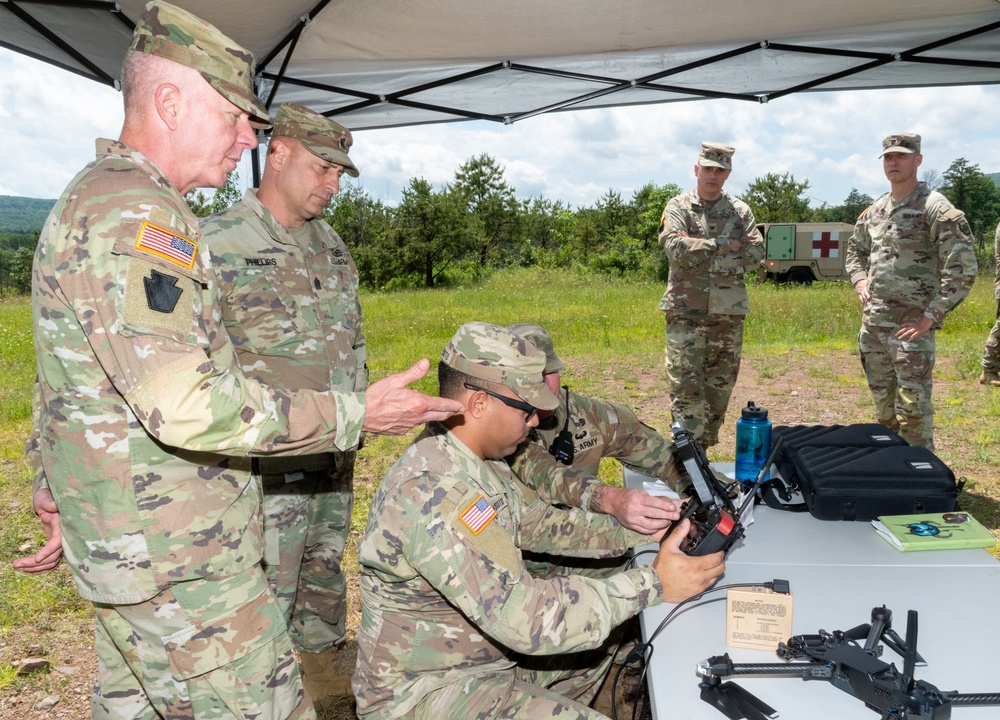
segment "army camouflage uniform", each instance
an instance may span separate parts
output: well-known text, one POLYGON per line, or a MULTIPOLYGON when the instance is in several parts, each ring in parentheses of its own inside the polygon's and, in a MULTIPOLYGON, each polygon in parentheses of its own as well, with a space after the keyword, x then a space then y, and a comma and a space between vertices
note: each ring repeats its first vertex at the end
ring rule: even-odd
MULTIPOLYGON (((37 369, 33 435, 28 448, 35 472, 35 487, 49 487, 59 508, 64 556, 81 595, 96 606, 96 648, 102 664, 92 703, 93 718, 316 718, 302 688, 286 624, 259 564, 263 550, 260 486, 251 473, 249 453, 315 453, 354 448, 360 436, 365 397, 360 393, 275 390, 243 377, 236 364, 235 351, 219 319, 215 281, 202 246, 196 219, 170 181, 146 156, 121 142, 97 140, 97 159, 74 178, 46 220, 35 254, 32 291, 37 369)), ((253 57, 205 22, 167 3, 151 3, 137 24, 132 50, 160 55, 200 70, 205 80, 259 124, 270 123, 266 111, 252 93, 253 57)))
POLYGON ((942 326, 943 320, 970 292, 977 270, 972 234, 964 215, 943 196, 921 182, 909 196, 895 203, 888 192, 860 215, 846 251, 846 268, 853 284, 866 278, 871 299, 865 304, 859 339, 860 357, 875 404, 876 420, 897 432, 911 444, 934 449, 933 437, 932 374, 935 361, 934 331, 942 326), (901 324, 919 319, 923 316, 933 320, 933 327, 915 340, 902 341, 894 336, 901 324))
MULTIPOLYGON (((315 219, 292 231, 281 225, 259 201, 252 188, 231 208, 202 222, 203 238, 217 276, 222 316, 243 374, 271 387, 363 392, 367 386, 366 353, 358 291, 358 272, 343 241, 324 220, 315 219)), ((351 518, 353 473, 355 450, 309 456, 257 458, 264 492, 264 566, 298 649, 315 654, 343 640, 346 632, 346 580, 341 565, 351 518)))
POLYGON ((749 312, 748 297, 743 277, 746 270, 757 265, 763 257, 764 244, 751 211, 746 204, 725 192, 715 203, 707 203, 693 190, 668 200, 661 220, 659 240, 669 259, 668 285, 659 305, 666 317, 666 373, 669 384, 671 408, 674 419, 682 419, 689 430, 707 447, 716 444, 740 367, 744 318, 749 312), (730 252, 729 243, 734 240, 742 244, 738 251, 730 252))
MULTIPOLYGON (((584 705, 598 688, 580 687, 579 675, 590 668, 570 664, 562 671, 547 671, 530 656, 598 649, 615 626, 660 600, 662 590, 655 572, 647 566, 602 581, 575 576, 541 580, 531 577, 521 560, 521 549, 586 557, 619 555, 650 538, 621 527, 608 516, 552 507, 518 481, 504 461, 482 461, 441 425, 431 423, 387 474, 372 503, 366 532, 360 544, 362 622, 358 634, 359 655, 354 684, 360 717, 468 718, 501 716, 503 709, 518 708, 523 717, 540 717, 527 697, 537 693, 521 683, 544 686, 566 697, 570 686, 584 705), (477 536, 460 519, 481 497, 497 514, 477 536)), ((566 717, 601 717, 569 702, 566 717)), ((542 692, 543 703, 559 702, 557 695, 542 692)))
MULTIPOLYGON (((595 490, 604 483, 596 478, 602 457, 613 457, 637 472, 661 479, 674 490, 682 492, 686 483, 686 476, 673 453, 673 443, 639 420, 632 410, 622 405, 607 403, 575 393, 569 393, 571 419, 568 427, 574 438, 574 458, 571 466, 560 463, 547 451, 565 425, 566 415, 565 398, 553 415, 541 421, 528 438, 508 460, 519 479, 534 490, 547 502, 588 510, 595 490)), ((579 562, 560 557, 558 561, 533 556, 524 558, 526 565, 535 576, 549 576, 553 571, 602 577, 622 567, 621 559, 579 562)))
POLYGON ((998 224, 995 235, 995 255, 996 267, 994 285, 994 296, 997 301, 996 319, 985 346, 982 364, 984 372, 993 373, 1000 373, 1000 224, 998 224))

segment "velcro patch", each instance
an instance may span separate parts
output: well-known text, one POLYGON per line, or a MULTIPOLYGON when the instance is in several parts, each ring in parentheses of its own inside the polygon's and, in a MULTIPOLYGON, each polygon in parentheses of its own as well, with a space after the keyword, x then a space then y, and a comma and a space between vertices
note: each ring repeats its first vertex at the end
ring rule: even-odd
POLYGON ((137 236, 136 247, 141 250, 158 256, 188 269, 193 267, 197 252, 197 244, 185 238, 144 221, 137 236))
POLYGON ((463 523, 477 536, 496 516, 496 512, 483 495, 479 496, 460 517, 463 523))

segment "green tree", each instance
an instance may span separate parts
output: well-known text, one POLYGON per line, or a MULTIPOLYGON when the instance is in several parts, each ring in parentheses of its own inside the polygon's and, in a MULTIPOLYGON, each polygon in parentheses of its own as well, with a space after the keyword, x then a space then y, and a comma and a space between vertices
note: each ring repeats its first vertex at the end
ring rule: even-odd
POLYGON ((393 214, 393 221, 390 231, 400 273, 413 278, 421 278, 425 288, 435 287, 444 272, 470 253, 470 221, 466 209, 466 198, 461 194, 447 190, 439 193, 434 191, 426 180, 414 178, 403 192, 402 202, 393 214))
POLYGON ((992 241, 1000 210, 1000 190, 990 178, 981 172, 978 165, 971 165, 964 157, 955 160, 943 174, 944 184, 941 191, 955 206, 963 211, 977 240, 977 247, 984 251, 986 239, 992 241))
POLYGON ((374 200, 361 188, 342 178, 340 192, 332 198, 322 217, 344 240, 350 249, 358 269, 361 284, 366 287, 382 287, 391 280, 396 271, 395 254, 391 248, 386 248, 390 220, 388 208, 380 202, 374 200))
POLYGON ((224 185, 214 191, 211 200, 202 189, 195 189, 188 192, 184 198, 193 214, 198 217, 203 217, 223 211, 240 199, 243 194, 239 189, 239 172, 233 171, 228 176, 224 185))
POLYGON ((466 161, 456 173, 452 190, 465 205, 474 229, 474 243, 479 259, 480 266, 484 268, 490 264, 501 266, 513 263, 515 259, 518 215, 518 205, 513 187, 504 180, 504 170, 494 158, 484 153, 466 161))
POLYGON ((854 224, 862 212, 874 202, 874 198, 869 195, 864 193, 860 193, 857 189, 852 187, 850 192, 842 205, 825 209, 824 214, 824 220, 830 222, 840 222, 854 224))
POLYGON ((769 173, 763 177, 756 178, 748 187, 742 198, 751 208, 758 223, 777 222, 793 223, 812 221, 815 217, 815 213, 809 206, 809 200, 802 196, 810 186, 808 179, 798 183, 788 172, 783 174, 769 173))

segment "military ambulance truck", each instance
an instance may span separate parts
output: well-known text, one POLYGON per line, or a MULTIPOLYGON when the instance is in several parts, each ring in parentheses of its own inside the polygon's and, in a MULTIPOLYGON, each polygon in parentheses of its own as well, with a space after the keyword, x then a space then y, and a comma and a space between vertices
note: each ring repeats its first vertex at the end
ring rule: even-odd
POLYGON ((761 266, 763 279, 773 279, 777 282, 802 283, 807 284, 816 281, 834 281, 849 280, 844 268, 847 243, 854 229, 853 225, 845 223, 770 223, 757 226, 765 240, 766 252, 761 266))

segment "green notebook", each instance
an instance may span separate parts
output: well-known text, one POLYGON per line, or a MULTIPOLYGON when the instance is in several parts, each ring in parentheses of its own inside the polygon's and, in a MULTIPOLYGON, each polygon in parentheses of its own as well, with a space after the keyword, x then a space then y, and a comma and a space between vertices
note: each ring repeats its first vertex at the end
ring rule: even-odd
POLYGON ((910 551, 991 547, 996 544, 997 540, 988 529, 967 513, 957 511, 946 513, 927 513, 904 515, 883 516, 871 521, 878 535, 900 551, 906 552, 910 551))

